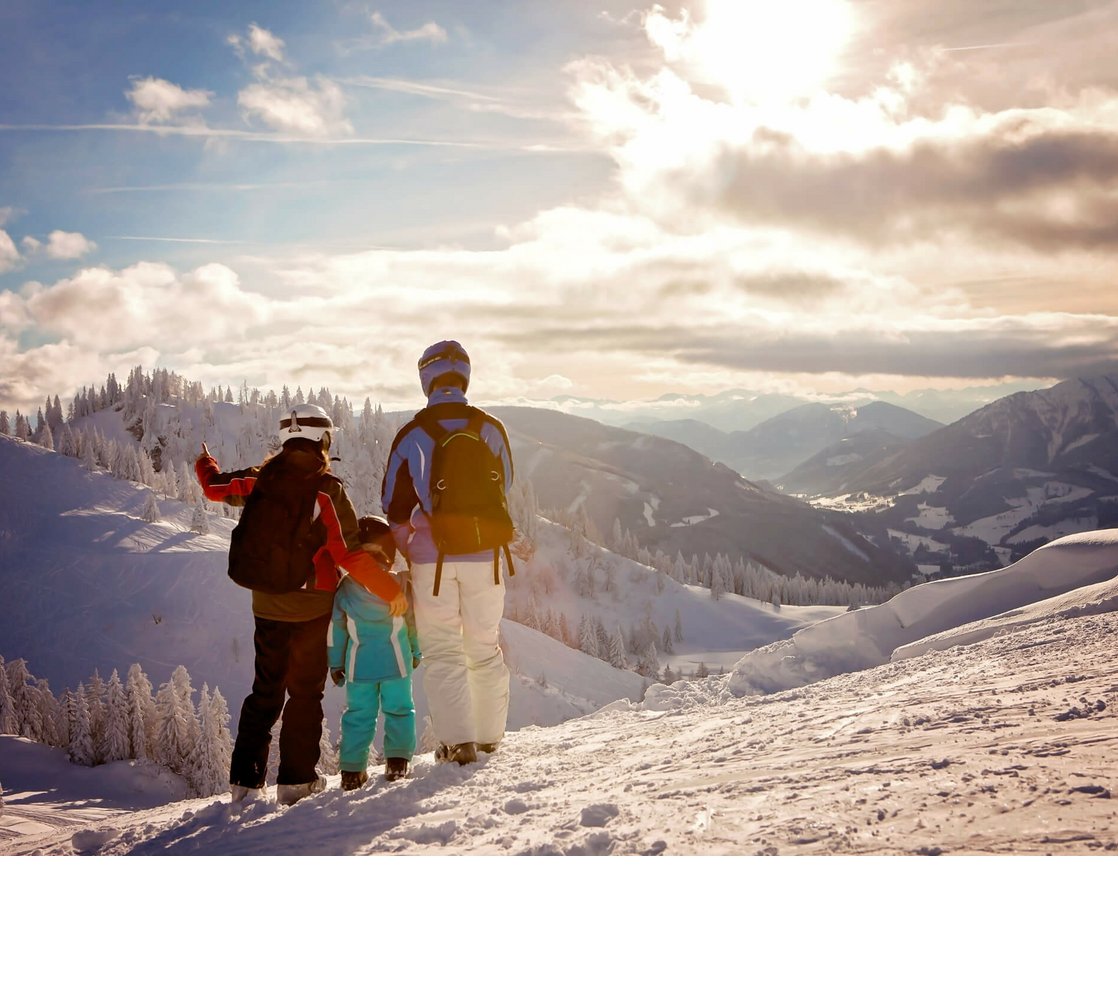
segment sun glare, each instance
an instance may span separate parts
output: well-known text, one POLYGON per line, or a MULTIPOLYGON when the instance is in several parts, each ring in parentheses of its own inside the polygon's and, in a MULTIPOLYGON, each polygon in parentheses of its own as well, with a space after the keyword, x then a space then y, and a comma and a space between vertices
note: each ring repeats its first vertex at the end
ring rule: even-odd
POLYGON ((657 7, 645 23, 651 39, 662 47, 669 60, 684 64, 695 81, 721 86, 735 102, 769 103, 782 102, 812 94, 823 85, 834 70, 837 58, 852 35, 854 23, 848 0, 782 0, 776 3, 754 0, 706 0, 701 9, 674 22, 657 7))

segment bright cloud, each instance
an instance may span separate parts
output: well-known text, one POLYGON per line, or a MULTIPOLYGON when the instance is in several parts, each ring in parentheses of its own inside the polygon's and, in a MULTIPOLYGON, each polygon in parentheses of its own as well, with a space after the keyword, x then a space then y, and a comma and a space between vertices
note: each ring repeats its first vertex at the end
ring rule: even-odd
POLYGON ((9 234, 4 230, 0 228, 0 272, 6 271, 13 268, 18 264, 20 257, 18 250, 9 234))
MULTIPOLYGON (((240 339, 254 327, 266 321, 272 306, 267 300, 242 289, 237 274, 223 265, 209 264, 181 276, 167 265, 144 262, 118 272, 103 268, 89 268, 49 286, 30 284, 21 294, 23 314, 29 327, 70 340, 84 348, 94 348, 108 341, 117 348, 155 344, 170 354, 191 343, 240 339)), ((14 315, 19 315, 12 292, 3 292, 0 299, 8 299, 14 315)))
POLYGON ((245 57, 246 49, 253 54, 278 62, 283 62, 285 58, 285 44, 283 40, 268 30, 254 23, 249 25, 247 38, 235 33, 228 36, 226 41, 240 56, 245 57))
POLYGON ((746 2, 742 0, 707 0, 702 20, 694 20, 686 8, 674 20, 658 4, 644 15, 644 27, 650 41, 662 51, 668 64, 679 64, 691 79, 720 87, 735 102, 765 102, 787 99, 816 91, 834 71, 837 59, 852 34, 854 20, 850 4, 844 0, 782 0, 780 4, 746 2))
POLYGON ((284 57, 284 42, 269 31, 253 23, 249 29, 249 45, 253 53, 278 61, 282 61, 284 57))
POLYGON ((202 109, 209 105, 214 93, 198 89, 188 90, 166 80, 148 76, 140 79, 133 79, 131 88, 125 94, 134 107, 139 121, 145 124, 169 122, 183 112, 202 109))
POLYGON ((371 16, 372 24, 379 30, 378 43, 383 46, 416 41, 426 41, 436 44, 445 43, 447 39, 447 32, 435 22, 429 21, 415 29, 401 31, 393 27, 380 11, 376 11, 371 16))
POLYGON ((256 120, 276 132, 309 137, 330 137, 347 136, 353 134, 353 125, 345 118, 345 96, 340 87, 331 80, 321 77, 312 82, 302 76, 257 83, 242 89, 238 96, 238 103, 247 118, 256 120))
POLYGON ((57 230, 50 233, 44 252, 52 259, 77 259, 96 249, 97 245, 80 233, 57 230))
MULTIPOLYGON (((572 64, 573 97, 590 132, 611 151, 631 204, 667 226, 700 228, 723 222, 803 228, 883 246, 905 241, 936 239, 944 229, 968 231, 975 246, 997 241, 1045 250, 1118 248, 1118 91, 1096 88, 1065 96, 1045 106, 984 111, 959 100, 938 105, 934 117, 914 110, 920 91, 936 81, 910 63, 896 64, 880 84, 861 97, 840 96, 814 87, 813 96, 800 98, 775 81, 761 95, 741 81, 741 64, 749 62, 735 45, 753 29, 783 57, 809 44, 811 31, 796 44, 778 37, 790 24, 771 12, 755 25, 756 5, 711 3, 708 20, 695 24, 686 13, 674 21, 657 7, 645 17, 645 27, 666 61, 656 72, 640 74, 597 59, 572 64), (708 90, 715 83, 731 94, 725 99, 708 90)), ((833 0, 803 1, 816 9, 806 23, 823 25, 846 5, 833 0)), ((839 45, 843 32, 824 31, 830 44, 839 45)))

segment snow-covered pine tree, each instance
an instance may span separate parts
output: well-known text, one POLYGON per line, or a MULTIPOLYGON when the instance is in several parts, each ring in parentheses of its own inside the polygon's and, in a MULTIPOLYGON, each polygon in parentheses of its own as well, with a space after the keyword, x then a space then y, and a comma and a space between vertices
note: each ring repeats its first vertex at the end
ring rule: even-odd
POLYGON ((199 502, 195 506, 191 519, 191 531, 198 534, 207 534, 210 532, 209 519, 209 515, 203 503, 199 502))
POLYGON ((21 725, 21 735, 31 740, 47 744, 51 743, 48 738, 49 728, 49 718, 44 724, 44 713, 38 681, 29 675, 24 691, 25 716, 21 725))
POLYGON ((7 668, 7 678, 9 693, 11 698, 15 729, 11 733, 26 737, 31 737, 28 733, 30 723, 28 709, 30 701, 30 677, 25 659, 20 658, 8 663, 7 668))
POLYGON ((620 669, 625 667, 626 663, 626 657, 624 639, 619 626, 610 637, 609 642, 609 648, 607 659, 610 665, 620 669))
POLYGON ((66 688, 57 700, 57 726, 58 742, 56 746, 63 750, 68 751, 70 742, 70 711, 73 700, 72 690, 66 688))
POLYGON ((0 734, 17 735, 19 726, 12 695, 9 687, 7 671, 2 656, 0 656, 0 734))
POLYGON ((161 516, 157 498, 153 490, 147 497, 145 501, 142 513, 142 520, 146 523, 154 523, 161 520, 161 516))
POLYGON ((129 757, 136 759, 151 757, 156 717, 156 712, 151 682, 138 664, 134 663, 130 668, 127 676, 125 693, 128 710, 128 725, 129 757))
POLYGON ((0 435, 9 436, 11 435, 11 425, 9 420, 8 413, 4 410, 0 410, 0 435))
POLYGON ((86 700, 89 716, 90 729, 93 745, 95 764, 103 764, 104 742, 103 724, 104 720, 104 683, 99 674, 99 670, 94 670, 86 687, 86 700))
POLYGON ((59 703, 50 690, 48 681, 44 679, 37 679, 34 694, 33 701, 37 708, 37 728, 39 732, 38 740, 42 743, 54 747, 63 747, 65 742, 65 732, 61 726, 62 715, 59 703))
POLYGON ((188 759, 193 747, 193 739, 197 738, 198 728, 192 703, 183 704, 180 693, 173 679, 161 685, 155 697, 156 715, 156 725, 153 755, 155 761, 178 774, 184 774, 188 759))
POLYGON ((588 615, 583 614, 580 623, 578 649, 588 655, 599 657, 598 644, 598 639, 594 628, 588 615))
POLYGON ((226 791, 232 745, 228 729, 229 714, 225 702, 218 688, 210 695, 208 684, 204 683, 199 697, 198 710, 199 731, 198 742, 191 752, 187 769, 187 777, 195 791, 205 798, 226 791))
POLYGON ((100 756, 103 762, 123 761, 130 757, 129 714, 126 692, 116 669, 114 669, 107 684, 105 694, 100 756))
POLYGON ((85 685, 79 685, 78 690, 70 695, 71 703, 67 712, 69 729, 68 753, 72 763, 91 767, 95 761, 94 748, 85 685))
POLYGON ((322 775, 335 775, 340 771, 339 762, 339 754, 332 740, 328 724, 324 721, 322 725, 322 732, 320 740, 320 755, 316 770, 322 775))
POLYGON ((194 706, 193 695, 194 691, 188 671, 183 665, 178 665, 173 672, 171 681, 175 689, 182 707, 190 712, 187 722, 188 742, 191 747, 197 742, 200 729, 198 718, 194 706))

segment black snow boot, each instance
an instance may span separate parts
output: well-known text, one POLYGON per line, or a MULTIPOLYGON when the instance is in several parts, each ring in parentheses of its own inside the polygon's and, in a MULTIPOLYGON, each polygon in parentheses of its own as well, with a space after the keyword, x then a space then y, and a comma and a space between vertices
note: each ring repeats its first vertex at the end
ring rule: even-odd
POLYGON ((409 760, 404 758, 392 757, 386 759, 385 777, 386 781, 393 782, 406 777, 409 773, 409 760))
POLYGON ((342 771, 341 776, 341 788, 346 791, 350 791, 358 789, 365 785, 368 780, 368 773, 365 771, 353 772, 355 771, 342 771))

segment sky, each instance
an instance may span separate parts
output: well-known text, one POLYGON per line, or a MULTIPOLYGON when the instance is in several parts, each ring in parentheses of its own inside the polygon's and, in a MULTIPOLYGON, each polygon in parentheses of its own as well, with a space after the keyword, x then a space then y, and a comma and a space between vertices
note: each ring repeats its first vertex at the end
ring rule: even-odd
POLYGON ((429 342, 458 338, 472 355, 471 397, 481 402, 534 401, 561 395, 641 400, 672 392, 708 394, 736 387, 795 393, 961 386, 1016 378, 1045 381, 1112 371, 1118 354, 1118 61, 1118 1, 964 3, 959 0, 705 0, 657 5, 626 2, 265 2, 67 3, 60 0, 7 0, 0 16, 0 407, 24 409, 136 365, 167 367, 206 385, 313 386, 403 409, 421 402, 415 360, 429 342))

